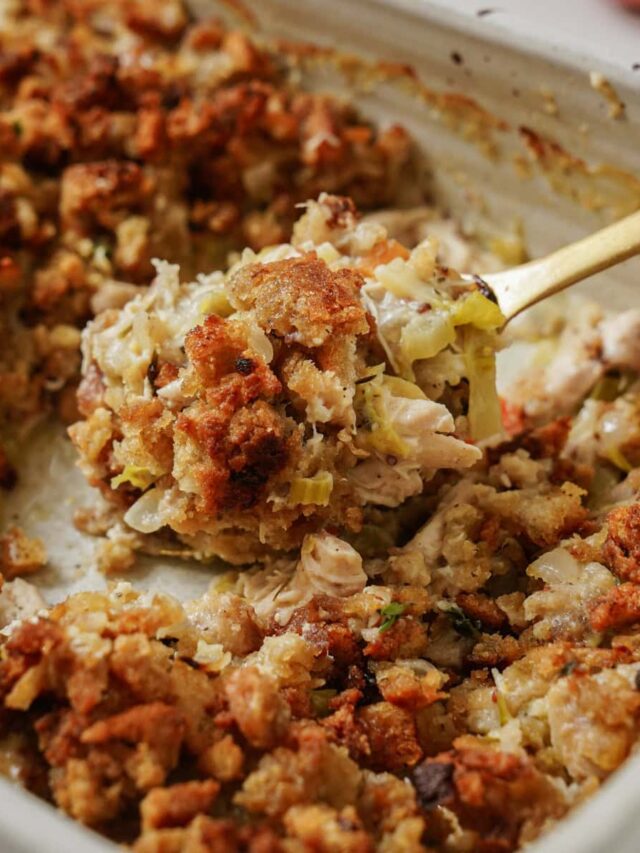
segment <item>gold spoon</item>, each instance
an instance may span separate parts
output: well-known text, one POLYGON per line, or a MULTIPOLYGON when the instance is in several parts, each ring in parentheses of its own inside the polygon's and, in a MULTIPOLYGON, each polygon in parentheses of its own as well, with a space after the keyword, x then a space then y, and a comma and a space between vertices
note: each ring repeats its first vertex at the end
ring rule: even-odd
POLYGON ((481 279, 492 291, 507 322, 528 307, 574 284, 640 253, 640 210, 574 243, 560 249, 547 256, 505 271, 483 275, 481 279))

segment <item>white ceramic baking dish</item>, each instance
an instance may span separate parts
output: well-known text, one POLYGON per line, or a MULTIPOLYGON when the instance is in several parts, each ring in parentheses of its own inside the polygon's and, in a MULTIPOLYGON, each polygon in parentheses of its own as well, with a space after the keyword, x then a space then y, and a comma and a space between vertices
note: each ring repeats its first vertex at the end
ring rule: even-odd
MULTIPOLYGON (((471 18, 421 0, 256 0, 252 6, 261 29, 270 36, 318 43, 339 52, 320 57, 301 54, 300 69, 311 85, 335 90, 355 100, 360 110, 378 122, 402 122, 417 139, 424 164, 424 182, 435 199, 463 222, 485 234, 520 231, 532 255, 542 253, 640 206, 640 93, 631 76, 615 66, 605 67, 566 51, 561 44, 538 40, 488 25, 482 17, 471 18), (590 71, 601 72, 625 106, 622 117, 612 118, 614 103, 591 86, 590 71), (357 61, 344 56, 344 52, 363 58, 357 61)), ((70 452, 59 444, 52 457, 48 436, 39 436, 27 461, 36 479, 25 476, 10 512, 30 519, 29 530, 46 538, 52 565, 41 580, 45 597, 54 601, 70 591, 104 584, 93 572, 76 571, 90 558, 91 544, 69 528, 70 505, 47 497, 46 488, 36 501, 32 487, 40 485, 44 465, 53 481, 58 464, 69 470, 70 452)), ((535 846, 536 853, 602 853, 607 850, 629 853, 640 849, 640 756, 633 759, 603 787, 599 794, 535 846)), ((103 853, 117 848, 6 781, 0 780, 0 853, 50 853, 68 851, 103 853)), ((206 587, 210 569, 177 567, 166 561, 147 562, 132 580, 139 585, 191 595, 206 587)), ((640 303, 640 262, 634 261, 585 285, 611 308, 640 303)), ((213 0, 193 0, 194 10, 203 15, 219 10, 213 0)), ((68 475, 70 493, 82 491, 81 481, 68 475)), ((226 2, 226 13, 237 4, 226 2)))

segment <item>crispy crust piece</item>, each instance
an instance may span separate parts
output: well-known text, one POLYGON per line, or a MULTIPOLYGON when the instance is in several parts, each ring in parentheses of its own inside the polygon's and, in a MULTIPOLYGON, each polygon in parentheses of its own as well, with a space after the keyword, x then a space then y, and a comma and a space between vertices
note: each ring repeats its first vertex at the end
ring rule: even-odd
POLYGON ((471 830, 475 837, 474 849, 483 853, 496 853, 511 849, 526 824, 534 824, 550 812, 559 818, 566 808, 555 788, 534 766, 528 759, 490 749, 464 746, 461 738, 459 747, 428 760, 416 769, 418 794, 425 808, 431 809, 438 805, 444 805, 456 814, 463 828, 471 830))
POLYGON ((41 540, 28 537, 20 527, 12 526, 0 538, 0 570, 6 579, 11 580, 16 577, 33 574, 43 567, 47 561, 47 555, 45 547, 41 540))
POLYGON ((303 257, 244 267, 231 278, 229 285, 233 297, 241 309, 254 309, 257 321, 266 330, 307 347, 319 347, 333 336, 364 335, 369 329, 365 310, 359 300, 358 292, 365 280, 353 269, 331 271, 324 262, 310 253, 303 257))
POLYGON ((611 510, 607 517, 608 532, 602 552, 605 560, 612 570, 621 580, 636 583, 640 582, 640 503, 634 503, 628 506, 621 506, 611 510))
POLYGON ((634 583, 627 582, 613 588, 604 596, 597 600, 590 609, 589 616, 590 624, 596 631, 617 630, 640 621, 640 587, 634 583))
POLYGON ((199 814, 208 811, 214 802, 220 790, 220 784, 211 779, 199 781, 192 781, 151 790, 140 804, 143 831, 186 825, 199 814))

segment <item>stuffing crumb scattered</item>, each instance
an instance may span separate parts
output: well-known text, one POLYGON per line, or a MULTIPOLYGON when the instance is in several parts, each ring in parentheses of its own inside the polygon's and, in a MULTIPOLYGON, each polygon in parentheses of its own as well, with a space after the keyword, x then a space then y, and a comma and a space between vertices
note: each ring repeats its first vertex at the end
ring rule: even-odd
POLYGON ((47 554, 44 545, 40 539, 29 537, 19 526, 11 526, 0 538, 0 570, 3 576, 9 580, 26 575, 30 575, 39 570, 47 564, 47 554))

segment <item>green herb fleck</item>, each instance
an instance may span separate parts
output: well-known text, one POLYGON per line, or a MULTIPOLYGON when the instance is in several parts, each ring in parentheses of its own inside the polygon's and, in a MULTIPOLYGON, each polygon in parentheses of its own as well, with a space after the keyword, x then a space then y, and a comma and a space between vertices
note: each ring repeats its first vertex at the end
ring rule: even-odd
POLYGON ((575 660, 570 660, 563 665, 559 672, 560 677, 565 677, 571 674, 575 670, 579 663, 575 660))
POLYGON ((480 622, 469 618, 461 609, 457 604, 447 601, 441 601, 438 605, 438 609, 449 617, 453 627, 457 632, 463 636, 474 639, 480 635, 482 626, 480 622))
POLYGON ((334 698, 337 694, 337 690, 329 688, 319 688, 311 691, 310 696, 311 705, 317 717, 326 717, 331 711, 330 704, 330 700, 334 698))
POLYGON ((399 618, 406 610, 406 605, 396 602, 392 602, 379 610, 380 615, 384 617, 378 632, 383 633, 391 629, 395 624, 399 618))
POLYGON ((12 123, 12 128, 15 135, 19 138, 23 135, 23 126, 21 122, 15 119, 12 123))

